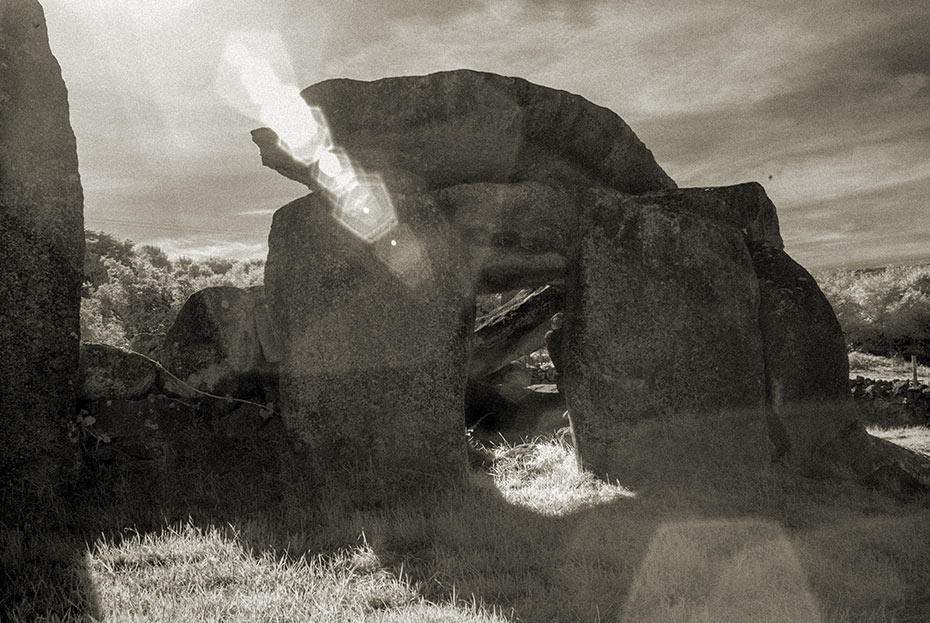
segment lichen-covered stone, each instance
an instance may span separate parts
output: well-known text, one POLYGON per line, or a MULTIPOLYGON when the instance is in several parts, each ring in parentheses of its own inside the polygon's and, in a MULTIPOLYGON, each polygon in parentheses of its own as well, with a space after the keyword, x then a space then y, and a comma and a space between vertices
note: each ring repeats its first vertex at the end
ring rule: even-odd
POLYGON ((284 347, 280 367, 281 414, 285 426, 305 443, 314 464, 331 474, 345 468, 370 485, 420 486, 455 477, 465 466, 464 397, 468 339, 473 327, 474 303, 469 287, 471 280, 465 255, 428 194, 407 195, 395 193, 393 199, 401 225, 372 244, 352 234, 332 217, 328 200, 316 193, 277 210, 271 230, 265 280, 271 319, 284 347))
POLYGON ((592 190, 584 199, 567 291, 565 392, 574 427, 581 464, 598 474, 633 483, 707 475, 739 456, 740 469, 764 466, 768 456, 763 414, 765 393, 761 335, 758 326, 758 286, 742 231, 689 212, 669 210, 655 199, 592 190))
POLYGON ((43 10, 36 0, 9 0, 0 5, 0 250, 0 298, 4 306, 0 323, 0 433, 4 446, 0 466, 3 477, 0 486, 0 521, 17 524, 42 518, 72 473, 76 448, 67 442, 67 431, 75 416, 75 396, 79 351, 79 316, 81 273, 83 262, 83 202, 74 136, 70 126, 67 93, 58 63, 50 51, 43 10))

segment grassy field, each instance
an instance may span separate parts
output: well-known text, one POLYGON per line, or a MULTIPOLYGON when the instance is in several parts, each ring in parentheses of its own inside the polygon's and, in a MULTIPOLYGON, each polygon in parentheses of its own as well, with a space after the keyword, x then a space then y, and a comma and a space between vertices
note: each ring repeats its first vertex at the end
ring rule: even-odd
MULTIPOLYGON (((757 475, 734 474, 725 487, 693 485, 638 491, 598 481, 576 469, 572 451, 560 439, 544 438, 524 445, 492 447, 490 468, 473 470, 464 483, 430 499, 388 508, 350 509, 330 500, 311 508, 290 502, 282 506, 223 513, 193 511, 189 517, 177 517, 177 509, 151 509, 148 518, 127 529, 123 515, 108 513, 105 500, 88 501, 110 526, 18 540, 15 534, 0 535, 3 545, 3 621, 61 620, 154 621, 496 621, 746 621, 877 622, 930 621, 930 500, 897 501, 854 485, 803 479, 779 470, 757 475)), ((886 434, 915 442, 904 430, 886 434)))

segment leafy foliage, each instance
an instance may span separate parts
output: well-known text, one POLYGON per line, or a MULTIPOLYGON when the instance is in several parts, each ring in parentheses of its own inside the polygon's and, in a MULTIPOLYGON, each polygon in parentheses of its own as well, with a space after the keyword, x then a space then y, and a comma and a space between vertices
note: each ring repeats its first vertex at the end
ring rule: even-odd
POLYGON ((106 233, 86 231, 85 276, 81 310, 81 340, 127 347, 139 335, 165 333, 172 324, 177 313, 191 294, 204 288, 222 285, 248 287, 263 283, 264 260, 241 261, 214 257, 199 262, 185 256, 172 261, 163 250, 153 245, 136 246, 129 240, 121 241, 106 233))
POLYGON ((820 273, 817 277, 818 283, 831 304, 844 330, 849 348, 873 354, 889 356, 916 356, 923 362, 930 362, 930 265, 869 270, 837 270, 820 273))

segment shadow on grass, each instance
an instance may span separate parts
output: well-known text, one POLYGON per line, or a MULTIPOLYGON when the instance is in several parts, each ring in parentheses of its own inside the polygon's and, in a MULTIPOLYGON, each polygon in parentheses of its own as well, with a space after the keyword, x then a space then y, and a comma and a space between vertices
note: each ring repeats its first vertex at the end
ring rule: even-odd
MULTIPOLYGON (((16 573, 8 576, 16 602, 5 620, 31 620, 46 612, 62 619, 91 620, 103 614, 85 563, 86 546, 102 536, 112 542, 186 522, 202 528, 228 528, 246 551, 269 553, 279 560, 329 554, 366 543, 375 554, 379 568, 412 584, 420 596, 435 603, 474 602, 518 620, 663 620, 700 611, 715 613, 716 620, 774 620, 788 611, 793 621, 860 620, 843 614, 844 603, 869 613, 885 607, 853 593, 862 578, 873 578, 900 608, 918 600, 904 582, 890 582, 886 575, 912 563, 896 561, 901 546, 878 537, 873 552, 830 558, 838 567, 861 566, 861 560, 883 555, 889 560, 859 574, 825 567, 818 551, 856 546, 855 531, 867 524, 870 538, 896 528, 895 517, 925 513, 926 500, 905 505, 853 486, 807 480, 776 471, 754 476, 735 474, 724 483, 670 482, 632 495, 583 493, 583 499, 541 499, 549 492, 596 485, 588 483, 545 482, 550 467, 523 466, 502 477, 499 467, 521 452, 539 452, 530 446, 502 451, 494 478, 482 469, 472 469, 457 486, 412 494, 353 496, 349 485, 314 483, 296 464, 279 429, 253 440, 233 440, 205 427, 192 427, 161 463, 127 461, 118 456, 89 462, 83 487, 73 500, 69 531, 36 539, 16 573), (287 469, 281 470, 280 453, 290 456, 287 469), (521 489, 536 501, 520 500, 521 489), (760 619, 766 608, 776 614, 760 619)), ((928 530, 903 536, 917 539, 914 556, 927 549, 928 530)), ((392 605, 372 602, 372 612, 392 605)))
POLYGON ((0 528, 0 550, 2 554, 0 567, 0 620, 13 623, 21 621, 89 621, 102 620, 103 614, 96 588, 87 568, 85 540, 79 532, 74 530, 69 519, 65 519, 57 526, 16 528, 5 525, 0 528))

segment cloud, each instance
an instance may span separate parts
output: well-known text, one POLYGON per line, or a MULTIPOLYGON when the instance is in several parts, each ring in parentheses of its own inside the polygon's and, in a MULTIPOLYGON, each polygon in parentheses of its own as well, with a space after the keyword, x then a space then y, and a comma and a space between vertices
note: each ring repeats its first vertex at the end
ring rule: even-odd
POLYGON ((244 260, 257 259, 265 259, 267 255, 267 244, 259 242, 252 243, 232 242, 216 242, 194 237, 195 238, 155 238, 145 244, 153 244, 163 249, 170 258, 187 257, 198 260, 214 257, 244 260))
MULTIPOLYGON (((927 232, 914 225, 888 222, 926 209, 930 155, 930 6, 923 0, 827 0, 811 3, 794 0, 725 0, 709 3, 579 0, 485 0, 469 3, 404 0, 380 3, 327 0, 164 0, 155 11, 146 3, 124 0, 44 0, 53 48, 59 58, 69 89, 89 219, 104 218, 125 223, 155 223, 184 230, 228 231, 238 244, 260 244, 267 233, 255 220, 306 191, 262 167, 247 132, 256 124, 225 106, 212 88, 225 35, 241 28, 277 31, 292 56, 298 87, 334 77, 368 79, 465 67, 522 77, 547 86, 569 90, 619 113, 652 150, 660 164, 682 185, 717 185, 758 179, 778 205, 786 238, 808 262, 843 260, 842 244, 856 244, 855 253, 872 253, 870 234, 890 253, 912 253, 915 241, 907 231, 927 232), (832 210, 832 218, 804 217, 832 210)), ((165 231, 121 224, 129 237, 164 236, 165 231)))
POLYGON ((930 247, 926 244, 930 237, 930 222, 927 218, 927 198, 930 194, 930 177, 897 185, 893 188, 868 191, 853 196, 816 202, 801 209, 779 212, 787 250, 808 269, 843 265, 853 267, 908 263, 930 263, 930 247))
POLYGON ((241 211, 237 214, 247 216, 269 216, 274 214, 277 210, 277 208, 264 208, 260 209, 241 211))

